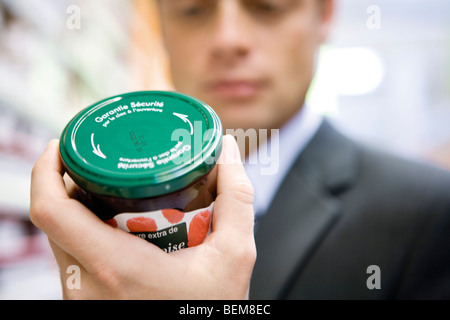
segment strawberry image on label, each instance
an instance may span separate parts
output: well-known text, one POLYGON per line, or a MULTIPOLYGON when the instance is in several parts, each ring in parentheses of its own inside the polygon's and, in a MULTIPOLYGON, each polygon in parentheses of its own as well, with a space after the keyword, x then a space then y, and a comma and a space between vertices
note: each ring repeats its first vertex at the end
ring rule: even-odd
POLYGON ((184 212, 174 209, 163 209, 162 212, 163 216, 171 223, 174 224, 180 222, 184 217, 184 212))
POLYGON ((211 212, 209 210, 205 210, 200 212, 194 216, 189 226, 188 237, 188 247, 196 246, 202 243, 208 234, 211 216, 211 212))
POLYGON ((103 221, 107 224, 113 227, 113 228, 117 228, 118 225, 116 220, 113 218, 110 219, 105 221, 103 221))
POLYGON ((129 219, 126 223, 126 224, 130 232, 153 232, 157 231, 157 226, 155 220, 151 218, 147 217, 136 217, 129 219))

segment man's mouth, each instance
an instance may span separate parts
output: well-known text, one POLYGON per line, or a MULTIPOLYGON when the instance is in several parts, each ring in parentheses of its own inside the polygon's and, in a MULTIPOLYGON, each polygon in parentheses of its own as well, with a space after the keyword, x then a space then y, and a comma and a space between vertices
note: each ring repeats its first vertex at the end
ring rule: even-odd
POLYGON ((207 90, 215 96, 222 99, 230 100, 234 100, 249 99, 254 97, 265 87, 265 82, 261 80, 234 79, 229 80, 219 80, 210 82, 207 86, 207 90))

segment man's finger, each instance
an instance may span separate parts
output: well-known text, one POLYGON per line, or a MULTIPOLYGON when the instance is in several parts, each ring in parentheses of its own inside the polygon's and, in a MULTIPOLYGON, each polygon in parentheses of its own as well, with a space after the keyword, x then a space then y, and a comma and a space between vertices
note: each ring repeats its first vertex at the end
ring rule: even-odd
POLYGON ((233 239, 239 242, 246 243, 251 243, 253 240, 253 227, 254 223, 253 204, 253 187, 247 176, 244 168, 241 162, 238 147, 233 137, 229 136, 224 136, 223 143, 223 149, 221 157, 218 162, 217 175, 217 197, 215 202, 213 222, 213 232, 218 232, 223 241, 229 241, 233 239))
POLYGON ((115 255, 119 254, 116 249, 121 241, 128 241, 139 240, 123 231, 115 229, 104 223, 81 203, 69 197, 64 183, 62 166, 59 154, 57 140, 52 140, 32 170, 30 218, 37 227, 44 231, 52 241, 82 264, 85 268, 94 272, 98 268, 108 264, 115 255))
POLYGON ((48 144, 45 150, 34 166, 31 175, 31 199, 40 199, 42 194, 45 192, 52 192, 53 197, 58 198, 67 198, 67 194, 62 187, 64 186, 64 181, 60 178, 63 173, 63 168, 59 156, 59 152, 57 152, 58 144, 58 140, 52 139, 48 144), (49 190, 45 188, 40 188, 45 185, 47 181, 52 181, 56 184, 54 190, 49 190))

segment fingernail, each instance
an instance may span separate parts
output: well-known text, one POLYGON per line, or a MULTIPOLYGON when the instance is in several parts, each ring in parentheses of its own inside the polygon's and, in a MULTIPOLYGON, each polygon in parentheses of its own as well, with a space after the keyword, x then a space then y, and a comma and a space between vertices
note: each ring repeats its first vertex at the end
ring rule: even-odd
POLYGON ((232 136, 228 134, 223 137, 223 149, 221 155, 219 159, 219 163, 229 164, 233 164, 237 163, 242 164, 240 153, 238 146, 233 136, 232 136))

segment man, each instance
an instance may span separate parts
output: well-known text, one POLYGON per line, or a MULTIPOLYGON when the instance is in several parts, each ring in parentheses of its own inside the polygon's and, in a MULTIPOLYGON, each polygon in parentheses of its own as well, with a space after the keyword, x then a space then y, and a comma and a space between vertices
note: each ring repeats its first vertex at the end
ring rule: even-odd
MULTIPOLYGON (((208 102, 218 113, 226 129, 279 130, 279 169, 274 175, 261 175, 257 167, 246 166, 255 188, 256 244, 258 254, 254 270, 252 244, 250 237, 249 208, 253 199, 241 165, 218 165, 218 193, 221 200, 215 210, 213 232, 222 235, 217 243, 210 238, 205 244, 167 258, 122 234, 116 234, 101 224, 77 202, 70 200, 62 184, 61 169, 55 148, 50 145, 33 172, 31 218, 48 234, 61 268, 76 261, 82 265, 90 280, 83 296, 130 296, 135 285, 142 297, 210 297, 245 297, 251 273, 250 297, 258 299, 367 299, 450 298, 450 175, 446 172, 402 160, 363 148, 336 132, 330 125, 310 112, 303 105, 313 74, 316 54, 329 29, 333 8, 333 0, 165 0, 158 3, 175 89, 208 102), (54 211, 70 205, 73 217, 77 210, 82 211, 82 225, 75 219, 70 219, 86 237, 77 240, 67 236, 70 229, 54 211), (174 280, 163 276, 169 260, 171 275, 189 271, 193 279, 181 288, 171 285, 174 280), (109 244, 115 237, 126 258, 117 255, 109 244), (155 275, 138 266, 151 260, 155 275), (245 226, 224 218, 242 216, 245 226), (201 257, 192 268, 185 269, 193 257, 201 257), (90 236, 85 229, 102 233, 103 238, 90 236), (56 201, 46 194, 58 189, 56 201), (143 256, 135 257, 135 244, 143 256), (91 246, 92 242, 100 246, 96 251, 91 246), (230 237, 231 243, 224 241, 226 235, 230 237), (130 264, 127 259, 139 262, 130 264)), ((242 149, 249 156, 255 150, 242 149)), ((226 145, 233 145, 228 137, 226 145)))
POLYGON ((248 165, 247 171, 255 187, 255 209, 258 223, 255 235, 258 255, 252 278, 250 297, 268 299, 328 299, 450 298, 450 175, 446 172, 394 158, 359 146, 334 130, 327 121, 319 120, 304 107, 305 96, 312 79, 317 51, 327 35, 332 17, 333 0, 180 0, 159 2, 163 33, 175 88, 209 103, 217 111, 226 129, 267 129, 280 128, 279 147, 280 170, 274 175, 261 176, 256 166, 248 165))

